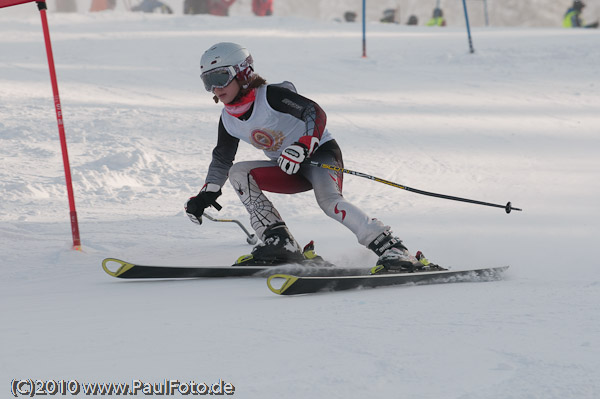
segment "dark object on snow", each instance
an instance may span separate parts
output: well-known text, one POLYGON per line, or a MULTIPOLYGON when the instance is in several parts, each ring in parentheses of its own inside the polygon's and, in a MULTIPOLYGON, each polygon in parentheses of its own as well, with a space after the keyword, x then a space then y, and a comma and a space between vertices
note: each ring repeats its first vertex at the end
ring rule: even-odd
POLYGON ((344 20, 347 22, 355 22, 356 20, 357 14, 354 12, 352 11, 348 11, 344 13, 344 20))
POLYGON ((140 4, 131 8, 131 11, 138 12, 150 13, 159 12, 165 14, 172 14, 173 12, 171 8, 167 5, 157 0, 143 0, 140 4))
POLYGON ((396 10, 394 9, 387 9, 383 11, 383 16, 380 20, 380 22, 387 23, 396 23, 396 10))
POLYGON ((236 1, 234 0, 184 0, 184 14, 209 14, 219 16, 228 16, 228 10, 231 5, 236 1))

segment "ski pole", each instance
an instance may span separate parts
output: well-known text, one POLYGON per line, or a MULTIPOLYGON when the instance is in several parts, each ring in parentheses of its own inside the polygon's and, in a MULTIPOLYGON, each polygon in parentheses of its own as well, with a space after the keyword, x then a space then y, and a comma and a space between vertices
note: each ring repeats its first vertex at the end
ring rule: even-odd
POLYGON ((470 49, 470 53, 474 53, 474 51, 471 34, 469 21, 466 2, 467 1, 463 0, 464 16, 465 14, 466 25, 468 36, 468 40, 470 49))
POLYGON ((204 216, 208 219, 215 222, 231 222, 235 223, 244 231, 247 236, 247 237, 246 241, 251 245, 255 245, 258 241, 258 239, 255 234, 251 234, 243 225, 240 221, 233 219, 220 219, 214 218, 209 215, 205 213, 202 215, 204 216))
POLYGON ((522 209, 513 207, 512 206, 510 201, 505 205, 496 204, 458 197, 429 192, 409 187, 389 181, 363 173, 327 164, 320 163, 315 161, 310 161, 310 165, 313 166, 331 170, 365 178, 388 185, 418 194, 440 198, 476 204, 493 207, 504 208, 507 214, 513 210, 518 211, 522 211, 522 209))

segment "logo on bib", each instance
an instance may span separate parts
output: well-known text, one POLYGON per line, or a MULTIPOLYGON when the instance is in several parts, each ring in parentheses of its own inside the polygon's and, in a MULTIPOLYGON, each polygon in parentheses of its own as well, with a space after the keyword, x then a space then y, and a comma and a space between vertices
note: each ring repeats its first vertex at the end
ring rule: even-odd
POLYGON ((252 131, 251 136, 251 141, 252 145, 258 149, 266 151, 278 151, 281 147, 283 141, 285 137, 282 132, 278 131, 274 131, 269 129, 257 129, 252 131))

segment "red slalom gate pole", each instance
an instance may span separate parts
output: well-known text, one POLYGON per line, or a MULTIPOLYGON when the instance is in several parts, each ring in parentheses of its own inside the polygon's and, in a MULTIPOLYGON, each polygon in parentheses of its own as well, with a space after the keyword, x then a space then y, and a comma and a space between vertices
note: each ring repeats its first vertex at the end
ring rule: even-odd
POLYGON ((77 250, 81 250, 81 244, 77 216, 75 204, 69 160, 61 106, 53 57, 50 37, 46 13, 47 7, 45 1, 36 1, 39 9, 40 13, 44 36, 49 68, 54 98, 54 103, 56 112, 59 134, 61 145, 68 197, 70 210, 70 217, 73 241, 73 249, 77 250))

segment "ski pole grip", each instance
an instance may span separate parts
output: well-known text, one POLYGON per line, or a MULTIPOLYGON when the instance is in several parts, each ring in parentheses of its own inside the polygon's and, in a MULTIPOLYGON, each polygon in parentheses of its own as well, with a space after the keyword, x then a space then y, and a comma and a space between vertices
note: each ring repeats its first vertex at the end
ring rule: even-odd
POLYGON ((222 208, 222 206, 215 201, 217 200, 215 200, 210 204, 213 206, 218 210, 216 211, 220 211, 222 208))

